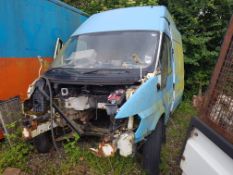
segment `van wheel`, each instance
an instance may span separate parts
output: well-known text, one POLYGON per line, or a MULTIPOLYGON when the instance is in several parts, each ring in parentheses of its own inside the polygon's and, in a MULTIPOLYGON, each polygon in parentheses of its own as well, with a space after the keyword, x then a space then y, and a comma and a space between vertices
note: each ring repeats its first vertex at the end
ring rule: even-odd
POLYGON ((159 175, 160 171, 159 167, 160 161, 160 155, 162 143, 163 137, 163 121, 164 120, 160 119, 157 124, 157 125, 155 129, 147 139, 143 146, 143 167, 148 175, 159 175))
POLYGON ((37 136, 33 139, 34 146, 39 153, 48 153, 52 147, 52 144, 50 132, 45 132, 47 133, 43 133, 37 136))

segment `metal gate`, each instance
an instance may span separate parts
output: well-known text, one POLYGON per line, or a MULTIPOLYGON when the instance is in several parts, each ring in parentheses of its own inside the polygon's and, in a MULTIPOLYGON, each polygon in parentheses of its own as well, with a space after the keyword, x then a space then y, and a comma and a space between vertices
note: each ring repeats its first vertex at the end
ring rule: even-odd
POLYGON ((18 97, 16 97, 9 100, 2 102, 0 102, 0 127, 2 127, 6 133, 14 133, 16 128, 20 126, 22 122, 21 121, 22 117, 20 101, 18 97), (10 126, 13 124, 14 127, 10 126))
POLYGON ((204 103, 201 115, 201 118, 209 125, 214 129, 220 134, 228 140, 233 143, 233 15, 229 24, 229 26, 223 42, 218 60, 212 76, 210 84, 204 103))

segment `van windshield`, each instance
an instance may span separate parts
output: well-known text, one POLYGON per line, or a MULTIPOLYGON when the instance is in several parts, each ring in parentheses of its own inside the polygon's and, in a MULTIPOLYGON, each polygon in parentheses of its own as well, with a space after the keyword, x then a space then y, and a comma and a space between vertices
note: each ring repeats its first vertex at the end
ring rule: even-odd
POLYGON ((87 34, 73 37, 68 40, 53 63, 51 67, 65 67, 69 68, 92 69, 126 69, 145 68, 152 64, 156 56, 156 52, 159 38, 159 33, 155 32, 147 31, 124 31, 120 32, 104 32, 92 34, 87 34))

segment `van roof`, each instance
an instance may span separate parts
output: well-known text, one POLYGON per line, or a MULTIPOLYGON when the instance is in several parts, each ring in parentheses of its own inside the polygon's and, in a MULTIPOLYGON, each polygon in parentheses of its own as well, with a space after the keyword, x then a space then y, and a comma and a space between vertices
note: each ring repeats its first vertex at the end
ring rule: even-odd
POLYGON ((174 23, 170 14, 165 6, 144 6, 140 7, 133 7, 116 9, 94 14, 75 31, 72 36, 80 35, 82 34, 102 32, 113 31, 139 30, 161 31, 166 33, 170 36, 167 25, 168 26, 167 22, 169 22, 173 29, 176 28, 174 23))

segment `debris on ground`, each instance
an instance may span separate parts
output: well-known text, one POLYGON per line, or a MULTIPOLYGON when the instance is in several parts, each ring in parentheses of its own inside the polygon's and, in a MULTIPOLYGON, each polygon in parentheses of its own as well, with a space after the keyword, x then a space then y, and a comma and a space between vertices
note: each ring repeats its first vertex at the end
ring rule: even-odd
POLYGON ((8 168, 7 167, 3 173, 3 175, 28 175, 28 174, 24 172, 17 168, 13 168, 9 167, 8 168))

